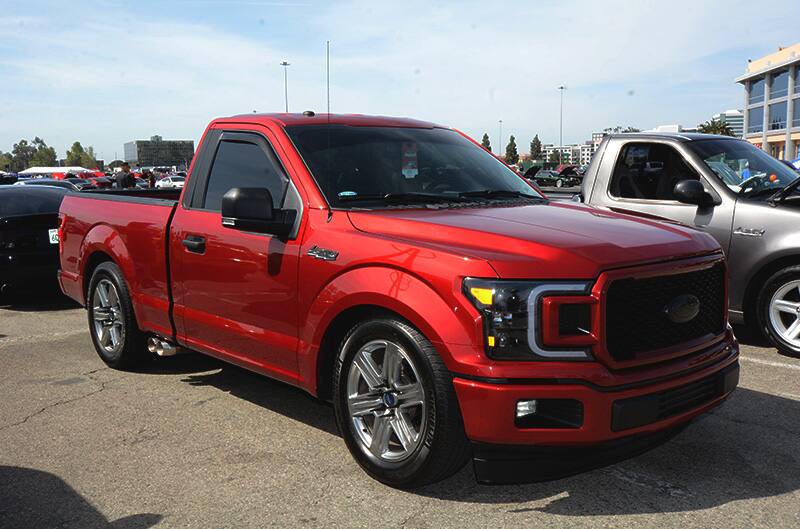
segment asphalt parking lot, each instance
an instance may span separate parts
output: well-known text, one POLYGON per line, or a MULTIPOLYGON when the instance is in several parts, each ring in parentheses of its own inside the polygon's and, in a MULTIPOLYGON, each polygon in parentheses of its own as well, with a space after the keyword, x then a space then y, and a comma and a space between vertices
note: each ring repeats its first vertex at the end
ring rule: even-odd
POLYGON ((634 459, 559 481, 519 486, 478 486, 469 466, 449 480, 415 492, 395 491, 368 478, 350 457, 336 430, 332 408, 290 387, 196 354, 159 360, 141 372, 119 372, 104 367, 91 346, 83 310, 55 297, 0 309, 0 528, 275 527, 758 527, 795 528, 800 526, 800 360, 781 356, 751 338, 744 338, 741 386, 725 405, 697 422, 668 443, 634 459))

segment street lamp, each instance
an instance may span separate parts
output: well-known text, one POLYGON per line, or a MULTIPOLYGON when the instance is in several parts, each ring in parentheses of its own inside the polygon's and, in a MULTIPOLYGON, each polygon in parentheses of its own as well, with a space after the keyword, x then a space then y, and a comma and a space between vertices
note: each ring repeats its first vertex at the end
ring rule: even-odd
POLYGON ((502 156, 502 127, 503 121, 501 118, 499 121, 498 119, 499 126, 498 147, 498 154, 502 156))
POLYGON ((559 147, 563 147, 563 103, 564 91, 566 88, 563 84, 557 88, 560 92, 560 128, 559 143, 559 147))
POLYGON ((284 78, 285 100, 285 112, 288 113, 288 67, 291 64, 287 60, 283 60, 280 64, 284 69, 284 78))

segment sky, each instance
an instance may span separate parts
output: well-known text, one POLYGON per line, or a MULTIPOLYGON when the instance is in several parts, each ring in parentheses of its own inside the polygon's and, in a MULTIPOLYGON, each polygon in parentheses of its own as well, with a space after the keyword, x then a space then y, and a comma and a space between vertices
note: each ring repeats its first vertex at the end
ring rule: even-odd
POLYGON ((3 0, 0 10, 0 150, 8 152, 19 139, 40 136, 62 156, 76 139, 107 161, 122 157, 123 143, 157 134, 167 139, 199 139, 209 119, 248 112, 282 112, 284 107, 284 74, 280 61, 288 60, 289 111, 326 111, 325 41, 331 41, 331 112, 415 117, 460 129, 479 140, 486 131, 496 149, 501 119, 504 147, 512 133, 522 153, 536 133, 545 144, 559 142, 559 86, 564 84, 563 143, 585 142, 592 132, 617 125, 647 129, 662 124, 695 125, 722 111, 743 106, 744 92, 733 80, 744 72, 748 58, 757 58, 800 40, 795 21, 800 19, 800 3, 782 3, 779 9, 757 9, 751 1, 597 1, 445 2, 406 0, 402 2, 285 0, 35 1, 3 0))

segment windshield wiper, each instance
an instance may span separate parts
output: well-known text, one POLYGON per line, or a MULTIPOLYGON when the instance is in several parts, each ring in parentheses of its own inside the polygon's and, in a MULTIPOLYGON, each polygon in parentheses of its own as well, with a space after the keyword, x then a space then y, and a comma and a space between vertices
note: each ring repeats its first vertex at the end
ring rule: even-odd
POLYGON ((767 199, 774 203, 779 203, 783 200, 796 189, 800 184, 800 176, 798 176, 788 184, 779 190, 767 199))
POLYGON ((466 200, 458 195, 450 195, 414 192, 405 192, 401 193, 393 192, 392 193, 378 194, 347 195, 337 197, 342 202, 385 201, 395 203, 430 203, 463 202, 466 200))
POLYGON ((537 195, 524 193, 519 191, 505 190, 500 190, 484 189, 486 190, 470 191, 458 193, 458 197, 469 198, 503 198, 507 197, 516 198, 542 199, 542 197, 537 195))

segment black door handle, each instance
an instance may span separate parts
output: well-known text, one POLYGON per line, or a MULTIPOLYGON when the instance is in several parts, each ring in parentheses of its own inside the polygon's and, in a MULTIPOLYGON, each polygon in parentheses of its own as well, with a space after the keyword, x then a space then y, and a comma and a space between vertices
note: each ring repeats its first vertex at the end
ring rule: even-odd
POLYGON ((181 242, 187 249, 189 251, 196 253, 204 253, 206 241, 205 237, 194 235, 189 235, 181 242))

